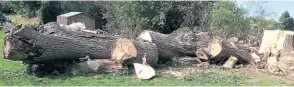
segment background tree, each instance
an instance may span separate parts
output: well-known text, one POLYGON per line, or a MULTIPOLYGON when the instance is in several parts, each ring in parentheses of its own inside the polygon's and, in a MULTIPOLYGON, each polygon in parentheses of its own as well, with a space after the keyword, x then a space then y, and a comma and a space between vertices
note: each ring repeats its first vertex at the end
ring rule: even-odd
POLYGON ((286 12, 282 13, 281 18, 280 16, 279 20, 281 24, 282 29, 292 30, 293 24, 294 26, 293 21, 294 23, 293 18, 291 18, 288 11, 284 11, 286 12))
POLYGON ((212 17, 211 21, 212 21, 211 25, 213 28, 212 27, 212 32, 217 35, 225 37, 229 37, 233 36, 241 38, 246 38, 246 33, 248 33, 249 22, 246 19, 245 14, 248 12, 244 9, 236 6, 235 2, 229 1, 218 1, 212 11, 212 17))

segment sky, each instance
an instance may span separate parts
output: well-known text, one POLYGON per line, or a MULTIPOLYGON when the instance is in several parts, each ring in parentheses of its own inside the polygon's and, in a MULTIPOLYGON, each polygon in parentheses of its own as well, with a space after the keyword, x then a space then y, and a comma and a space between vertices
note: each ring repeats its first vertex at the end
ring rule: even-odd
POLYGON ((289 0, 283 0, 285 1, 281 0, 280 1, 276 0, 262 1, 256 1, 250 0, 252 1, 248 0, 250 1, 242 0, 237 0, 236 2, 238 5, 239 6, 244 8, 248 10, 248 12, 247 16, 257 16, 256 11, 260 9, 261 6, 265 11, 265 12, 269 13, 273 13, 272 14, 265 17, 268 19, 272 18, 278 21, 279 18, 284 11, 288 11, 290 14, 290 16, 294 18, 294 0, 293 1, 289 0))

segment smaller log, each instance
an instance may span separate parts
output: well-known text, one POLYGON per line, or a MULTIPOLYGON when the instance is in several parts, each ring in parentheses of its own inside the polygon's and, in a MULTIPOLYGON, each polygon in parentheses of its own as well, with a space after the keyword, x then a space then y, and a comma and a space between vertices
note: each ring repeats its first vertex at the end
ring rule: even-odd
POLYGON ((235 64, 236 64, 238 59, 236 57, 232 56, 225 62, 226 63, 222 65, 222 67, 227 68, 233 68, 235 64))
POLYGON ((158 50, 158 55, 160 59, 158 59, 163 61, 170 60, 172 59, 170 58, 179 57, 186 57, 184 56, 196 57, 196 53, 197 49, 202 48, 206 48, 208 43, 210 42, 211 38, 208 34, 209 33, 205 32, 196 33, 190 29, 186 27, 177 30, 170 34, 164 34, 156 32, 150 31, 144 31, 139 35, 138 39, 154 43, 157 46, 158 50))
POLYGON ((91 59, 89 60, 75 64, 72 67, 72 69, 78 71, 78 72, 87 73, 98 73, 102 74, 109 73, 115 73, 113 72, 117 73, 122 72, 122 68, 123 68, 122 64, 118 64, 114 62, 109 59, 91 59))
POLYGON ((233 43, 225 40, 218 39, 214 39, 210 45, 210 50, 208 54, 212 55, 211 56, 210 59, 213 61, 220 61, 225 60, 225 59, 230 57, 231 56, 236 56, 234 57, 238 58, 238 62, 243 63, 241 64, 245 64, 249 62, 250 62, 250 55, 249 57, 250 50, 246 49, 241 49, 233 43))

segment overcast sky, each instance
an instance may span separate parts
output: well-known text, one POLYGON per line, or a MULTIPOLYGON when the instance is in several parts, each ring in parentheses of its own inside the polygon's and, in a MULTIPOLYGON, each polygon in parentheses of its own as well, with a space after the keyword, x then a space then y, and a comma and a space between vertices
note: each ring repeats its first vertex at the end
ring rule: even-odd
POLYGON ((249 11, 248 16, 254 16, 256 15, 256 11, 261 7, 268 13, 276 13, 266 17, 267 18, 273 18, 277 20, 278 20, 281 15, 284 11, 288 11, 290 13, 291 17, 294 17, 294 0, 293 1, 289 0, 282 0, 278 1, 278 0, 257 1, 251 0, 247 1, 243 0, 238 0, 236 1, 238 5, 243 7, 249 11))

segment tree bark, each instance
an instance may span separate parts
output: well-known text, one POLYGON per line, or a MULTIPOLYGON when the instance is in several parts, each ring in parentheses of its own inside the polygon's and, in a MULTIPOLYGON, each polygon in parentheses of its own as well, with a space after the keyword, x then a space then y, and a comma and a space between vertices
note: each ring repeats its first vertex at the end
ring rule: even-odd
MULTIPOLYGON (((99 40, 94 40, 83 38, 74 38, 58 36, 49 35, 45 35, 41 33, 40 33, 33 29, 29 27, 25 27, 19 30, 15 32, 14 31, 12 37, 10 38, 15 38, 22 41, 23 42, 25 42, 30 45, 28 47, 24 46, 19 48, 29 48, 29 52, 24 52, 27 53, 28 55, 28 59, 35 61, 45 60, 60 59, 76 59, 87 56, 87 55, 95 59, 107 59, 111 58, 112 47, 113 43, 117 40, 113 39, 106 39, 102 38, 99 40), (33 55, 28 54, 30 51, 33 55)), ((16 42, 10 42, 13 43, 18 43, 16 42)))
POLYGON ((151 42, 156 44, 158 51, 159 60, 169 60, 174 57, 179 57, 190 56, 195 57, 197 49, 204 47, 206 47, 208 43, 209 43, 211 38, 208 34, 208 33, 203 32, 195 34, 196 33, 191 31, 191 30, 185 28, 183 29, 179 29, 170 34, 162 34, 157 32, 149 31, 146 30, 141 33, 138 38, 139 39, 151 42))
POLYGON ((142 59, 146 53, 146 60, 147 64, 148 64, 153 67, 157 65, 158 59, 158 52, 157 47, 154 43, 138 40, 133 42, 135 43, 134 44, 137 50, 137 57, 134 59, 134 63, 143 63, 143 60, 142 59))
POLYGON ((140 60, 146 52, 147 56, 147 62, 154 67, 157 63, 158 57, 157 49, 156 45, 149 42, 137 41, 131 41, 125 38, 122 38, 105 35, 99 34, 95 34, 87 32, 79 31, 68 31, 58 26, 58 24, 54 23, 49 23, 36 29, 29 27, 25 27, 21 29, 13 28, 9 35, 5 37, 3 52, 5 58, 13 60, 22 60, 34 62, 52 60, 58 59, 69 60, 77 60, 83 57, 88 56, 92 59, 110 59, 118 63, 123 63, 127 60, 133 59, 137 60, 134 62, 141 62, 140 60))
POLYGON ((237 58, 238 58, 238 62, 243 63, 241 64, 246 64, 250 62, 251 61, 250 56, 250 50, 246 49, 237 48, 240 46, 238 46, 232 42, 231 42, 224 40, 217 40, 217 39, 213 41, 214 42, 209 45, 211 45, 210 47, 210 51, 207 53, 211 55, 211 61, 214 61, 219 62, 225 60, 231 56, 233 56, 237 58))

